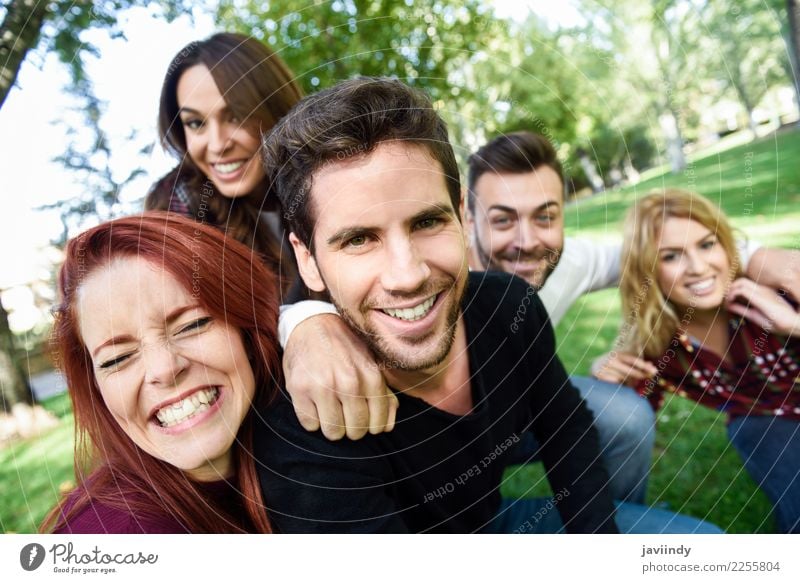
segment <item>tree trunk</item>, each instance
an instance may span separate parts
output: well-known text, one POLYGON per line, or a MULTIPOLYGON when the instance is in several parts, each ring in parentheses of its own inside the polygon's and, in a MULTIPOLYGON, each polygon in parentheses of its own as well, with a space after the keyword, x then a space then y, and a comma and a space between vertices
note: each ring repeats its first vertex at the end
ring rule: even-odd
POLYGON ((676 173, 681 172, 686 169, 687 164, 683 149, 684 143, 680 127, 680 113, 673 107, 671 103, 666 104, 665 111, 659 118, 660 125, 664 136, 667 148, 667 154, 670 162, 671 172, 676 173))
POLYGON ((9 412, 15 404, 22 403, 33 404, 33 398, 31 389, 20 367, 15 358, 14 338, 9 326, 7 313, 0 300, 0 411, 9 412))
POLYGON ((800 111, 800 4, 795 0, 787 0, 787 12, 789 24, 789 39, 790 65, 792 69, 792 78, 795 91, 795 97, 799 113, 800 111))
POLYGON ((6 4, 7 10, 6 15, 0 27, 0 109, 16 79, 22 64, 29 50, 36 46, 44 20, 48 12, 49 0, 12 0, 6 4))
POLYGON ((741 81, 741 76, 732 79, 732 81, 735 89, 740 101, 746 112, 748 117, 748 125, 753 134, 753 139, 757 139, 757 124, 754 118, 754 105, 741 81))

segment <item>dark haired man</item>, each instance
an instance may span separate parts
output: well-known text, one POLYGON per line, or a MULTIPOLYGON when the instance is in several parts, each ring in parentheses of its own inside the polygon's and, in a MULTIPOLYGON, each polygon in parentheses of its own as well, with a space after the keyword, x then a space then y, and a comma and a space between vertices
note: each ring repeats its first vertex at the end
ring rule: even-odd
POLYGON ((290 238, 304 282, 314 291, 327 291, 343 318, 367 343, 400 401, 395 431, 336 444, 301 428, 286 397, 262 411, 265 423, 256 431, 254 442, 262 487, 275 527, 281 532, 363 532, 394 531, 495 532, 559 530, 559 514, 568 532, 613 532, 632 529, 660 531, 670 519, 672 530, 708 529, 708 525, 660 511, 623 503, 615 513, 606 485, 607 477, 598 459, 597 440, 590 415, 555 356, 553 334, 542 305, 524 282, 507 274, 468 273, 458 170, 445 125, 425 96, 396 80, 357 78, 307 98, 269 134, 263 147, 273 189, 285 208, 293 208, 290 238), (555 496, 550 500, 501 500, 499 489, 508 452, 526 430, 535 432, 555 496))
MULTIPOLYGON (((518 275, 536 289, 555 327, 573 302, 584 293, 613 286, 619 279, 620 246, 594 244, 580 239, 564 239, 563 211, 564 197, 563 171, 554 148, 545 137, 531 132, 516 132, 495 138, 469 157, 468 164, 468 219, 471 235, 471 266, 476 269, 496 270, 518 275)), ((651 407, 631 389, 584 377, 570 376, 571 383, 578 389, 595 418, 603 462, 610 477, 609 487, 614 499, 643 503, 654 439, 654 414, 651 407)), ((537 447, 529 435, 520 447, 520 456, 532 458, 537 447)), ((642 361, 648 375, 650 364, 642 361)))
MULTIPOLYGON (((475 269, 498 270, 523 277, 538 293, 554 328, 574 302, 583 294, 617 285, 620 275, 621 244, 600 244, 591 241, 564 237, 563 209, 564 203, 564 180, 562 167, 553 146, 545 137, 532 132, 520 131, 497 137, 471 155, 468 162, 468 219, 471 235, 471 266, 475 269)), ((651 407, 630 388, 585 377, 570 376, 571 383, 578 389, 594 416, 605 467, 610 476, 609 488, 614 499, 643 503, 654 437, 654 415, 651 407)), ((774 266, 792 264, 790 251, 759 248, 755 243, 739 245, 750 276, 774 287, 783 287, 798 295, 797 274, 785 269, 780 273, 774 266)), ((624 368, 628 377, 634 380, 651 376, 657 371, 648 361, 621 354, 613 366, 624 368)), ((529 459, 537 446, 529 439, 521 448, 521 455, 529 459)))

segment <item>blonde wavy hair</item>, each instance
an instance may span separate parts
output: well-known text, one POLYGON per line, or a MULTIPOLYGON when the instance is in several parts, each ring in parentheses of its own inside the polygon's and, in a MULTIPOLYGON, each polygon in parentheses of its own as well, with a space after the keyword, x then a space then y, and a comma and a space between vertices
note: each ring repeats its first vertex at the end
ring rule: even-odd
POLYGON ((634 354, 642 354, 647 358, 657 358, 661 356, 680 327, 682 317, 664 295, 657 282, 659 264, 658 243, 661 229, 667 218, 681 218, 693 220, 713 232, 728 256, 734 278, 741 276, 741 266, 733 230, 723 212, 708 199, 696 193, 678 189, 664 189, 651 192, 638 200, 628 212, 623 226, 624 238, 622 256, 622 273, 620 285, 624 323, 620 336, 620 344, 623 349, 634 354))

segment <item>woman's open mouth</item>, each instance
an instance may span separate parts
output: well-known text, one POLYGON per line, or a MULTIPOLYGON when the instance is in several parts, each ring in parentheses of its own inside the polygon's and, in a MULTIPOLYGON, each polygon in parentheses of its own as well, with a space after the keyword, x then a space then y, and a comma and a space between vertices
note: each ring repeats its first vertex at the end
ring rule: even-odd
POLYGON ((171 427, 183 422, 211 408, 216 402, 219 396, 219 388, 212 387, 207 389, 197 391, 188 397, 158 410, 155 415, 161 427, 171 427))

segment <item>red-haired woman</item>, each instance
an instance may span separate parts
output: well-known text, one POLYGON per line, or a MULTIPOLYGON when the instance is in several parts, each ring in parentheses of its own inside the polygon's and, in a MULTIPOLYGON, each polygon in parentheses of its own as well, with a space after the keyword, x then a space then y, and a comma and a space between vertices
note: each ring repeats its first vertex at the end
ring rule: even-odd
POLYGON ((168 213, 148 213, 104 223, 69 241, 59 277, 60 304, 55 325, 57 349, 72 401, 76 427, 76 488, 48 515, 42 529, 59 533, 182 533, 271 532, 250 451, 253 409, 269 400, 277 391, 281 374, 277 335, 278 293, 275 276, 259 261, 254 261, 251 248, 225 237, 220 230, 168 213))
POLYGON ((307 430, 321 429, 328 438, 360 438, 369 430, 374 433, 393 428, 397 398, 388 390, 370 352, 336 315, 332 305, 321 302, 297 302, 305 297, 296 272, 293 254, 283 242, 282 220, 291 209, 281 209, 278 199, 269 195, 266 174, 261 163, 261 139, 303 96, 291 70, 272 50, 254 38, 232 33, 218 33, 204 40, 191 42, 175 55, 164 78, 159 107, 159 132, 163 145, 179 162, 175 169, 156 183, 145 201, 146 210, 168 210, 195 218, 198 222, 211 224, 255 250, 262 261, 281 278, 281 287, 292 306, 283 306, 280 321, 280 336, 286 349, 283 361, 287 387, 300 420, 307 430))

